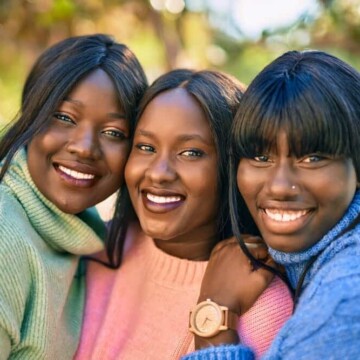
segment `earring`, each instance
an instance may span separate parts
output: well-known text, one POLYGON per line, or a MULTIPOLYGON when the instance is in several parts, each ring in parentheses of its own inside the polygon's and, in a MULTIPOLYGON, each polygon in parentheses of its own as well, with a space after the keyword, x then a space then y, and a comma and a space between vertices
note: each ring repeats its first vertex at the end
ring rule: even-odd
POLYGON ((293 190, 297 189, 296 188, 295 185, 291 186, 292 191, 293 190))

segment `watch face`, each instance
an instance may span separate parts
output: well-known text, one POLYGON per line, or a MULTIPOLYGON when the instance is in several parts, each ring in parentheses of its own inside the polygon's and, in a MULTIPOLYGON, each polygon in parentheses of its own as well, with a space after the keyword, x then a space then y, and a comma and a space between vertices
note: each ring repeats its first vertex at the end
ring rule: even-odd
POLYGON ((195 333, 201 336, 206 337, 210 337, 215 335, 218 333, 223 322, 223 314, 218 305, 210 301, 206 301, 199 304, 192 314, 191 324, 195 333))

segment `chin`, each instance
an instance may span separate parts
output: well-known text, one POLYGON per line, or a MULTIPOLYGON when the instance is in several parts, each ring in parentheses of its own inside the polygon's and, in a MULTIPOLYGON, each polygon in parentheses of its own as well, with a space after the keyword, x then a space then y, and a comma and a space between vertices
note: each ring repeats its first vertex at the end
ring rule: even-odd
POLYGON ((74 215, 75 215, 82 212, 83 211, 89 207, 85 207, 72 206, 71 204, 55 203, 58 209, 67 214, 74 215))

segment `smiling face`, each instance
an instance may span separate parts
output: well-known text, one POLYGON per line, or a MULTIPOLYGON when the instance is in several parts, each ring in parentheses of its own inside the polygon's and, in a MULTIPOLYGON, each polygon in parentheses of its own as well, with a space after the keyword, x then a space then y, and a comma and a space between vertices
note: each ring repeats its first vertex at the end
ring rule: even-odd
POLYGON ((286 134, 282 131, 277 138, 276 148, 266 153, 253 158, 244 158, 240 160, 237 173, 237 182, 239 190, 266 243, 274 249, 286 252, 295 252, 302 251, 312 246, 318 241, 341 219, 353 198, 357 185, 355 169, 351 159, 338 158, 324 154, 308 154, 299 158, 289 155, 290 151, 286 134))
POLYGON ((33 138, 28 147, 28 165, 31 176, 35 184, 48 200, 52 202, 61 210, 67 213, 76 214, 102 201, 118 189, 122 183, 125 164, 129 149, 129 125, 118 101, 114 86, 108 75, 102 69, 97 69, 84 78, 62 102, 50 121, 46 130, 33 138))
POLYGON ((196 257, 208 256, 209 250, 217 236, 216 221, 218 204, 217 185, 217 152, 209 124, 201 108, 194 98, 181 88, 177 88, 160 94, 148 104, 140 119, 135 131, 134 144, 126 168, 125 176, 132 202, 142 228, 146 234, 155 239, 158 247, 173 255, 190 259, 196 257))

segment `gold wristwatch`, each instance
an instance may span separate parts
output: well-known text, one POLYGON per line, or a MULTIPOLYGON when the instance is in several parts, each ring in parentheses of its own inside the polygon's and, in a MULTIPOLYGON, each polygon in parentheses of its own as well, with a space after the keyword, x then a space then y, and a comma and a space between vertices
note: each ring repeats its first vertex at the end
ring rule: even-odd
POLYGON ((225 306, 221 306, 214 302, 209 299, 194 306, 194 307, 190 312, 189 326, 189 330, 198 336, 207 338, 212 337, 218 334, 219 332, 231 329, 236 331, 239 318, 237 314, 231 311, 225 306))

